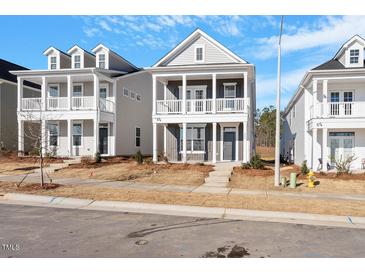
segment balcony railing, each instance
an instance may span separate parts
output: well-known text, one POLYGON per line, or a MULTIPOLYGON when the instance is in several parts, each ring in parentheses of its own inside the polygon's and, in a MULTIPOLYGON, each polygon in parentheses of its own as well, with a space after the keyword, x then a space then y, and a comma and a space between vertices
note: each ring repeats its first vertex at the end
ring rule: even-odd
POLYGON ((320 103, 315 106, 310 108, 310 118, 319 118, 340 117, 364 117, 365 115, 364 108, 365 110, 365 102, 332 102, 328 103, 320 103))
MULTIPOLYGON (((71 110, 96 110, 95 101, 95 96, 81 96, 79 97, 72 97, 71 100, 72 107, 71 110)), ((48 97, 46 100, 46 111, 66 111, 70 110, 69 105, 69 97, 48 97)), ((43 103, 41 98, 22 98, 21 103, 21 111, 38 111, 42 110, 43 103)), ((99 110, 107 112, 115 112, 115 103, 109 99, 99 98, 99 110)))
MULTIPOLYGON (((221 98, 216 100, 216 113, 228 113, 243 112, 247 112, 249 105, 249 98, 221 98)), ((213 99, 193 99, 195 100, 187 99, 186 102, 186 113, 193 114, 214 113, 213 105, 214 101, 213 99)), ((157 106, 156 110, 157 114, 183 114, 183 100, 157 100, 157 106)))

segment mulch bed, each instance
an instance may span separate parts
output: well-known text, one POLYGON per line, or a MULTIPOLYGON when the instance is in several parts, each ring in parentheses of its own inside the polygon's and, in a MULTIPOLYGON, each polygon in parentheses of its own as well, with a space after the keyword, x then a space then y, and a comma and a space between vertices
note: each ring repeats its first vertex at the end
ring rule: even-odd
POLYGON ((20 190, 28 191, 43 190, 50 190, 58 188, 62 186, 63 185, 52 183, 45 183, 43 187, 41 187, 40 183, 35 183, 33 184, 27 184, 19 187, 20 190))
POLYGON ((266 168, 267 169, 243 169, 240 167, 234 167, 234 171, 235 173, 244 175, 249 176, 265 177, 269 177, 274 175, 274 170, 266 168))

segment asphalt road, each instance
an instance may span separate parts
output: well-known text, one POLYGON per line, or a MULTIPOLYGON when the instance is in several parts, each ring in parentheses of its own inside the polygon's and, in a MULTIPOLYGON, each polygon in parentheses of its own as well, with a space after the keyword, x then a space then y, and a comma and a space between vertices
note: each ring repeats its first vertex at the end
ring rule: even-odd
POLYGON ((163 257, 304 257, 365 257, 365 230, 355 229, 262 222, 236 221, 217 219, 209 219, 143 214, 51 208, 0 204, 0 257, 163 257))

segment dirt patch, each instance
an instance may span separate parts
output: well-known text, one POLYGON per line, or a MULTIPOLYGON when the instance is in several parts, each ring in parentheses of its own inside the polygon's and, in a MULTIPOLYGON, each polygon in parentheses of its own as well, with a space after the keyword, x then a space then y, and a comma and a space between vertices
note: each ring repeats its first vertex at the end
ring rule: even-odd
POLYGON ((273 147, 265 147, 257 146, 256 149, 256 153, 259 154, 260 154, 261 158, 262 159, 266 161, 273 161, 275 158, 275 148, 273 147))
POLYGON ((62 186, 60 184, 48 183, 44 184, 44 185, 42 188, 40 184, 36 184, 34 183, 32 184, 27 184, 22 186, 22 184, 19 188, 20 191, 30 191, 47 190, 52 190, 62 186))
POLYGON ((272 169, 268 169, 268 168, 260 170, 258 169, 243 169, 240 167, 234 167, 234 171, 233 169, 234 174, 238 174, 246 176, 252 176, 267 177, 272 176, 274 175, 274 171, 272 169))
POLYGON ((147 190, 125 189, 116 189, 91 186, 72 186, 70 185, 58 187, 54 189, 26 190, 23 188, 18 188, 12 183, 8 183, 0 182, 0 191, 5 192, 18 192, 41 195, 45 195, 80 198, 85 199, 121 201, 128 201, 150 203, 203 206, 210 207, 220 207, 275 211, 298 212, 335 215, 354 216, 365 216, 365 201, 360 201, 328 200, 272 196, 252 196, 211 194, 197 193, 187 193, 147 190))
POLYGON ((136 162, 127 160, 120 163, 101 163, 84 167, 82 164, 72 165, 67 168, 58 171, 52 176, 61 177, 88 179, 90 178, 95 179, 122 181, 131 181, 147 183, 169 184, 182 185, 200 185, 204 183, 204 179, 208 176, 209 172, 213 170, 213 167, 209 165, 189 164, 173 164, 169 163, 163 164, 155 164, 151 163, 137 164, 136 162))

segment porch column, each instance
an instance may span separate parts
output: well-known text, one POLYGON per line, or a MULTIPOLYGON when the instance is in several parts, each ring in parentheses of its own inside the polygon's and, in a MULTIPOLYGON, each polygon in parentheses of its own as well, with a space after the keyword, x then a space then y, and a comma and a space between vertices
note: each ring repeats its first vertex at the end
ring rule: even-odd
POLYGON ((165 157, 167 157, 167 126, 165 123, 163 127, 164 129, 164 141, 163 139, 164 147, 164 152, 163 152, 165 157))
POLYGON ((239 154, 238 156, 239 152, 239 125, 236 126, 236 131, 235 136, 236 134, 235 147, 235 161, 238 162, 239 160, 239 154))
POLYGON ((317 117, 318 115, 318 109, 317 111, 318 105, 317 88, 317 80, 313 80, 313 89, 312 91, 313 95, 312 99, 313 113, 314 115, 312 116, 317 117))
POLYGON ((247 128, 248 124, 246 120, 244 123, 243 121, 243 162, 245 163, 249 161, 248 157, 247 144, 247 128))
POLYGON ((99 108, 99 101, 100 85, 99 78, 95 73, 94 76, 94 88, 95 108, 97 111, 99 108))
POLYGON ((17 89, 17 111, 20 111, 22 107, 21 104, 22 104, 23 92, 23 79, 19 77, 17 77, 17 84, 18 82, 17 89))
POLYGON ((213 128, 212 139, 212 163, 216 163, 216 158, 217 150, 216 152, 217 144, 216 140, 217 134, 217 123, 215 122, 212 123, 213 128))
POLYGON ((116 156, 116 139, 117 141, 116 136, 116 120, 114 117, 114 120, 112 124, 112 156, 116 156))
POLYGON ((40 152, 41 152, 43 156, 46 154, 48 148, 47 139, 47 121, 43 119, 41 121, 41 140, 40 144, 41 148, 40 152))
POLYGON ((167 83, 164 82, 163 84, 164 90, 164 98, 163 96, 164 101, 167 100, 167 83))
POLYGON ((157 139, 157 124, 155 123, 153 123, 153 162, 155 162, 155 164, 158 160, 158 156, 157 139))
POLYGON ((212 113, 215 114, 216 112, 216 75, 214 72, 212 75, 212 101, 213 99, 212 106, 212 113))
POLYGON ((183 162, 186 163, 187 161, 187 123, 183 123, 183 162))
POLYGON ((72 80, 70 75, 68 75, 67 78, 67 88, 68 104, 68 109, 71 110, 72 108, 72 80))
POLYGON ((48 108, 46 106, 47 104, 47 84, 46 77, 43 76, 42 78, 41 91, 41 107, 42 111, 44 111, 48 108))
POLYGON ((248 101, 248 74, 249 73, 245 72, 243 74, 243 82, 244 80, 243 87, 244 104, 244 108, 245 112, 247 111, 248 101))
POLYGON ((328 153, 327 140, 328 136, 328 130, 327 128, 323 128, 322 133, 322 171, 327 171, 328 153))
POLYGON ((223 157, 224 143, 224 127, 221 123, 220 126, 220 161, 223 161, 223 157))
POLYGON ((72 156, 72 150, 73 146, 72 141, 72 120, 67 120, 67 131, 68 147, 68 155, 71 156, 72 156))
POLYGON ((152 115, 156 115, 156 105, 157 95, 156 97, 157 90, 157 86, 156 75, 152 75, 152 115))
POLYGON ((312 131, 312 170, 317 171, 318 163, 317 145, 317 128, 313 128, 312 131))
POLYGON ((18 120, 18 154, 19 156, 23 155, 24 151, 24 121, 19 119, 18 120))
POLYGON ((323 87, 322 85, 323 91, 323 97, 322 101, 323 105, 323 117, 327 117, 328 113, 328 104, 327 106, 328 98, 328 80, 323 80, 323 87))
POLYGON ((186 114, 186 85, 187 87, 186 75, 184 75, 186 74, 182 75, 182 82, 183 86, 182 95, 183 99, 182 104, 182 113, 185 114, 186 114))
POLYGON ((99 153, 99 119, 97 118, 95 118, 93 122, 94 122, 94 141, 95 139, 94 148, 94 153, 95 155, 98 151, 99 153))

